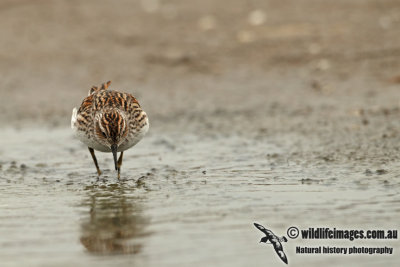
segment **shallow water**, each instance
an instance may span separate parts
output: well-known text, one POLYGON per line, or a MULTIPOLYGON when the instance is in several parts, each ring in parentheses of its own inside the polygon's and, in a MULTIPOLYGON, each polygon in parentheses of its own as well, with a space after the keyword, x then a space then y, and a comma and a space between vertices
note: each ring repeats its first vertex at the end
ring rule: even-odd
MULTIPOLYGON (((289 156, 290 146, 249 139, 239 136, 204 137, 166 133, 162 138, 151 134, 124 155, 121 182, 116 178, 111 155, 96 153, 104 175, 98 180, 88 149, 73 139, 70 129, 38 129, 27 128, 19 130, 4 129, 0 143, 0 256, 3 266, 134 266, 260 266, 283 264, 268 245, 257 243, 263 235, 251 224, 259 222, 279 235, 286 235, 286 229, 293 225, 303 229, 310 227, 334 227, 348 229, 399 229, 399 178, 395 171, 366 170, 366 166, 356 166, 352 163, 326 162, 311 162, 305 158, 289 156)), ((310 265, 331 265, 396 266, 400 245, 398 240, 370 241, 305 240, 291 239, 283 245, 290 264, 295 266, 310 265), (395 255, 354 256, 322 255, 296 255, 296 245, 339 245, 388 246, 395 248, 395 255)), ((385 170, 399 170, 400 163, 387 163, 385 170)))

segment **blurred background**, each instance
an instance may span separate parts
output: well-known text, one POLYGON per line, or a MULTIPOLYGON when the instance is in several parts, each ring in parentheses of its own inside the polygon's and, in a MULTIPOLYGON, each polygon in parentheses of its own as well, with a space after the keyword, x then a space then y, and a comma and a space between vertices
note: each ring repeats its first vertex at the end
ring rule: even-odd
POLYGON ((317 0, 281 1, 235 0, 229 2, 208 0, 200 1, 158 0, 115 1, 2 0, 0 4, 0 27, 2 35, 0 42, 0 94, 0 119, 4 124, 19 125, 42 123, 59 126, 68 125, 72 107, 79 105, 90 87, 111 79, 114 89, 124 90, 135 94, 147 110, 154 123, 170 123, 170 119, 185 114, 211 114, 216 111, 233 111, 264 109, 268 115, 271 105, 282 104, 288 110, 318 105, 317 101, 327 101, 336 105, 354 95, 351 102, 355 109, 361 106, 356 102, 373 99, 384 90, 390 95, 400 81, 399 60, 399 34, 400 14, 398 1, 392 0, 373 1, 357 0, 321 1, 317 0))
MULTIPOLYGON (((3 266, 206 266, 262 266, 282 263, 271 248, 258 244, 261 234, 252 224, 257 221, 278 235, 285 235, 288 227, 334 227, 346 229, 399 229, 400 155, 400 2, 396 0, 228 0, 118 0, 0 0, 0 258, 3 266), (72 109, 79 106, 92 85, 112 80, 111 89, 133 93, 148 114, 151 127, 148 135, 124 156, 123 181, 116 182, 110 155, 98 153, 99 163, 105 174, 98 180, 86 147, 73 139, 70 124, 72 109)), ((292 266, 351 265, 376 266, 398 266, 398 257, 391 255, 323 256, 295 254, 296 245, 339 245, 335 242, 308 242, 290 239, 283 247, 292 266)), ((386 246, 400 249, 399 241, 341 242, 343 246, 386 246)))

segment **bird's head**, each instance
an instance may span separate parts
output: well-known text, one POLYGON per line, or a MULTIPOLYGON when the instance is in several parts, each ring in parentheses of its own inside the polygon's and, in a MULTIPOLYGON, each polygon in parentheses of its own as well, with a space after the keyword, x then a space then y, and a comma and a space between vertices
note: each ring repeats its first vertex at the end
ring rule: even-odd
POLYGON ((265 243, 269 241, 267 236, 265 236, 261 238, 260 243, 265 243))
POLYGON ((128 134, 128 128, 126 116, 123 111, 116 109, 109 109, 97 114, 95 117, 95 133, 97 137, 97 140, 105 146, 110 148, 113 154, 114 158, 115 167, 117 170, 117 151, 120 144, 124 141, 128 134))

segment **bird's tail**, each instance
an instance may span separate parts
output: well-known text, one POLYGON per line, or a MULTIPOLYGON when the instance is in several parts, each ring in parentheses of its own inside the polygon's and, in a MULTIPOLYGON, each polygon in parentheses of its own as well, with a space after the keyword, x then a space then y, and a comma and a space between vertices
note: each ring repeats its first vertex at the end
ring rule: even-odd
POLYGON ((95 92, 96 92, 100 90, 107 90, 111 83, 111 81, 109 81, 107 82, 102 84, 102 86, 100 88, 96 86, 92 86, 91 89, 90 89, 88 94, 89 96, 95 92))

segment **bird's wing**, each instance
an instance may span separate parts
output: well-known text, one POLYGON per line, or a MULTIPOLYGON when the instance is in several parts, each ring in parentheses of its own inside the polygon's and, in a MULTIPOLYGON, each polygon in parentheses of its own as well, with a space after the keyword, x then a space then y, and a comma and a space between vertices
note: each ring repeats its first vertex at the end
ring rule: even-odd
POLYGON ((287 265, 288 263, 288 261, 286 256, 284 252, 283 253, 283 248, 280 242, 278 241, 274 242, 273 241, 273 245, 276 252, 282 261, 286 263, 287 265))
POLYGON ((254 223, 255 227, 260 230, 260 231, 265 232, 267 229, 261 225, 256 223, 254 223))
POLYGON ((261 225, 256 223, 254 223, 255 227, 261 231, 268 236, 274 236, 274 235, 271 230, 267 229, 261 225))
POLYGON ((91 96, 86 97, 83 101, 77 112, 77 114, 79 114, 83 112, 91 113, 91 110, 93 106, 93 95, 89 95, 91 96))

